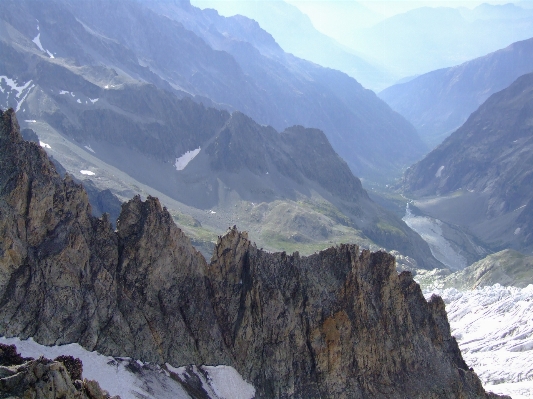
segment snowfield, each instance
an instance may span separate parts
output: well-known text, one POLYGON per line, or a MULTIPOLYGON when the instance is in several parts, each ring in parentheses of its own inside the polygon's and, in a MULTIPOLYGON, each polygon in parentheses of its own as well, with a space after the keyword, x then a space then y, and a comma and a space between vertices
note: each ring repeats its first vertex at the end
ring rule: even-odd
POLYGON ((40 345, 31 339, 23 340, 16 338, 10 338, 0 337, 0 343, 9 345, 13 344, 17 347, 17 351, 24 357, 38 358, 42 355, 47 358, 54 359, 61 355, 70 355, 81 360, 83 364, 83 378, 98 381, 101 387, 113 395, 118 395, 123 399, 191 399, 180 383, 171 378, 171 372, 181 377, 190 377, 193 373, 202 383, 202 388, 207 392, 210 399, 252 399, 255 395, 255 389, 241 377, 235 369, 229 366, 194 366, 175 368, 168 364, 164 367, 127 358, 117 358, 102 355, 96 352, 90 352, 77 344, 71 344, 51 347, 40 345))
POLYGON ((452 333, 457 340, 466 363, 473 368, 482 381, 486 390, 501 394, 509 395, 514 399, 533 398, 533 284, 524 288, 506 287, 496 284, 470 291, 460 291, 453 288, 442 290, 429 290, 423 293, 428 298, 434 293, 440 295, 445 302, 452 333))
POLYGON ((176 158, 175 165, 177 171, 183 170, 188 164, 191 161, 197 156, 201 149, 200 147, 196 149, 191 151, 188 151, 184 154, 178 158, 176 158))

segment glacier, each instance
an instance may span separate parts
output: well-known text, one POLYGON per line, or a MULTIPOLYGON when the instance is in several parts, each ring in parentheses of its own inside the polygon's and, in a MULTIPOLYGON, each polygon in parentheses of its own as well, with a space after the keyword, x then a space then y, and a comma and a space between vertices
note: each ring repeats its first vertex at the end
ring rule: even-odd
POLYGON ((428 299, 433 293, 441 296, 445 302, 452 333, 457 340, 466 363, 473 368, 482 381, 485 389, 496 393, 509 395, 514 399, 533 398, 533 284, 523 288, 507 287, 497 284, 469 291, 461 291, 454 288, 426 290, 424 294, 428 299))

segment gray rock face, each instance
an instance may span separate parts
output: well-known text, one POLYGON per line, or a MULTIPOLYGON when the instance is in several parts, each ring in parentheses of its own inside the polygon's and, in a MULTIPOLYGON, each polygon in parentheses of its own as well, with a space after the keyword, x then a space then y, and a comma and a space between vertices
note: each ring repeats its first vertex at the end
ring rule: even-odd
POLYGON ((40 146, 22 141, 14 114, 9 111, 2 113, 2 148, 0 180, 2 192, 0 230, 2 234, 0 266, 1 324, 4 335, 30 337, 46 345, 78 342, 87 348, 117 355, 127 355, 160 363, 167 359, 177 364, 221 361, 225 359, 216 346, 220 339, 211 336, 208 300, 201 275, 206 262, 174 224, 168 212, 162 210, 158 200, 150 197, 145 203, 137 197, 123 206, 119 224, 119 232, 115 233, 105 215, 99 219, 92 217, 87 193, 68 176, 62 181, 40 146), (162 334, 164 330, 180 335, 181 350, 175 350, 176 341, 162 334), (200 308, 207 308, 203 318, 193 317, 200 308), (155 306, 159 310, 151 315, 144 314, 155 306), (197 347, 195 342, 201 338, 204 345, 197 347), (149 274, 152 284, 144 286, 149 274))
POLYGON ((282 253, 270 254, 259 250, 235 227, 219 240, 210 264, 206 263, 154 197, 143 201, 138 196, 124 205, 114 233, 107 218, 93 218, 84 190, 67 177, 63 181, 57 174, 42 149, 21 139, 13 110, 0 114, 0 230, 3 236, 0 251, 0 335, 30 337, 44 344, 78 342, 89 350, 161 363, 168 362, 176 366, 190 364, 226 364, 235 367, 256 389, 256 398, 488 398, 477 376, 468 369, 450 332, 442 300, 436 297, 427 302, 409 273, 396 274, 393 257, 385 253, 360 252, 355 245, 344 245, 307 257, 282 253))
POLYGON ((443 301, 437 296, 428 303, 423 299, 421 291, 408 272, 397 275, 394 266, 394 258, 384 253, 360 252, 355 245, 342 245, 302 259, 297 253, 290 256, 284 253, 270 254, 258 250, 242 233, 232 230, 218 242, 207 274, 214 307, 226 346, 230 348, 238 368, 258 389, 260 397, 293 397, 304 398, 337 397, 343 398, 392 397, 484 397, 481 384, 463 361, 455 339, 451 338, 443 301), (438 381, 432 380, 429 375, 438 375, 438 381), (285 389, 279 392, 280 383, 285 389))

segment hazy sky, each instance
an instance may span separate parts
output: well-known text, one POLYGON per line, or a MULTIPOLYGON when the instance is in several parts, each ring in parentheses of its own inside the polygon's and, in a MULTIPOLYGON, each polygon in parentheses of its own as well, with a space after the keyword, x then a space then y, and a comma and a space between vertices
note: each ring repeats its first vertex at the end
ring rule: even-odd
MULTIPOLYGON (((483 3, 496 4, 517 3, 517 1, 503 0, 488 1, 456 0, 449 0, 445 1, 439 0, 414 1, 410 0, 364 0, 360 1, 346 0, 286 0, 290 3, 302 9, 309 4, 319 4, 326 9, 332 4, 343 4, 358 3, 375 12, 381 14, 386 17, 412 9, 426 6, 433 7, 462 7, 473 8, 483 3)), ((312 17, 316 18, 317 14, 312 17)))
MULTIPOLYGON (((405 12, 409 10, 421 7, 460 7, 473 8, 483 3, 498 4, 515 3, 521 5, 533 5, 533 0, 494 0, 490 1, 468 0, 415 0, 363 0, 359 1, 351 0, 284 0, 297 7, 304 13, 308 15, 316 29, 338 39, 347 31, 347 24, 355 25, 359 28, 365 28, 371 26, 384 19, 393 15, 405 12)), ((203 0, 210 7, 217 8, 216 3, 224 3, 219 10, 224 16, 233 15, 239 12, 239 2, 276 1, 275 0, 203 0)), ((202 7, 202 0, 191 0, 192 4, 202 7)))

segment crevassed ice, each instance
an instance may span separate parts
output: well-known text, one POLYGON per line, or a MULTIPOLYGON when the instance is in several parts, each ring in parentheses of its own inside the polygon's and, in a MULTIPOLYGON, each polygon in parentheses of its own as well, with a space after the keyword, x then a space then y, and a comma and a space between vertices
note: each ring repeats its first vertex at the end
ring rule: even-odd
POLYGON ((478 374, 486 389, 497 393, 510 395, 514 399, 533 398, 533 284, 525 288, 505 287, 498 284, 469 291, 460 291, 454 288, 428 291, 424 293, 428 299, 434 292, 444 299, 452 332, 458 342, 465 361, 478 374))
POLYGON ((184 169, 188 164, 193 159, 197 156, 201 149, 199 146, 196 150, 188 151, 184 154, 178 158, 176 158, 175 165, 176 169, 179 171, 184 169))

